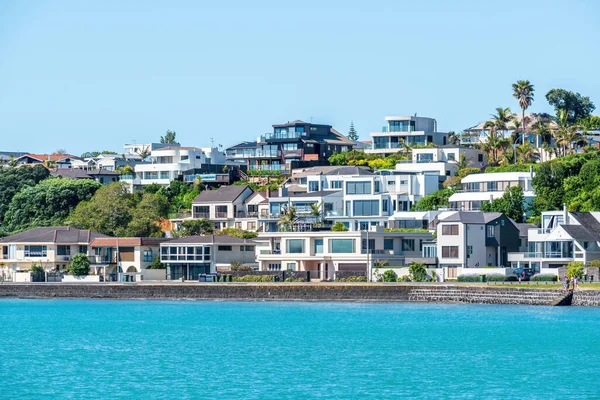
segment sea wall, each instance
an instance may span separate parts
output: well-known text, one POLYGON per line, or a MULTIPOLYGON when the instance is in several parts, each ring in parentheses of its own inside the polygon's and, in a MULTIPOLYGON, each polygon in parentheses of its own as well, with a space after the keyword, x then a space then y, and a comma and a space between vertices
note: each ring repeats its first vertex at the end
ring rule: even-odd
MULTIPOLYGON (((552 305, 564 296, 563 291, 553 289, 499 288, 483 286, 384 284, 303 284, 290 283, 280 284, 206 283, 133 284, 113 283, 85 284, 72 283, 68 284, 40 283, 26 284, 0 283, 0 297, 19 298, 86 298, 109 299, 168 299, 229 300, 316 301, 387 301, 410 302, 448 302, 494 304, 552 305)), ((600 305, 599 292, 594 296, 574 296, 583 305, 600 305)))
POLYGON ((572 305, 577 306, 600 306, 600 291, 594 290, 576 290, 573 295, 572 305))

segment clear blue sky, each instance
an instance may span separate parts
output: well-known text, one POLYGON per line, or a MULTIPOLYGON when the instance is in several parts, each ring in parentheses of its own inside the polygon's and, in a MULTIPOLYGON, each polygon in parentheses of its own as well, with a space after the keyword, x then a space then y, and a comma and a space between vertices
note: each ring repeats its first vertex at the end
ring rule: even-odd
POLYGON ((531 112, 552 111, 543 95, 554 86, 582 93, 600 106, 599 2, 595 0, 485 1, 336 1, 79 1, 0 1, 0 150, 50 152, 62 147, 73 154, 108 149, 121 152, 123 143, 156 141, 168 129, 175 130, 182 145, 210 146, 210 137, 225 147, 270 131, 272 124, 298 119, 330 124, 345 134, 352 119, 363 140, 383 126, 385 115, 419 115, 437 118, 439 131, 461 130, 486 119, 499 106, 519 109, 510 87, 517 79, 530 79, 537 91, 531 112))

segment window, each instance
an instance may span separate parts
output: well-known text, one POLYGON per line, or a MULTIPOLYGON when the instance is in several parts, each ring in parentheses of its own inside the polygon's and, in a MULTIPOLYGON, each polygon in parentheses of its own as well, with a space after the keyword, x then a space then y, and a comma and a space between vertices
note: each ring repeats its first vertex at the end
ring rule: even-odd
POLYGON ((483 154, 478 154, 478 162, 483 162, 483 154))
POLYGON ((281 270, 281 264, 279 263, 271 263, 273 264, 268 264, 268 270, 273 271, 277 271, 281 270))
POLYGON ((25 246, 24 251, 24 256, 27 257, 47 257, 47 246, 25 246))
POLYGON ((382 212, 387 212, 388 210, 388 200, 382 200, 382 212))
POLYGON ((314 192, 319 191, 319 181, 310 181, 309 184, 308 191, 310 192, 314 192))
POLYGON ((255 246, 251 245, 247 245, 245 246, 241 246, 242 251, 250 252, 254 252, 255 250, 255 246))
POLYGON ((240 222, 235 222, 235 228, 237 229, 241 229, 242 227, 242 223, 240 222))
POLYGON ((304 239, 288 239, 286 242, 287 246, 286 250, 288 254, 289 253, 295 254, 300 253, 304 253, 304 239))
POLYGON ((442 258, 458 258, 458 246, 442 246, 442 258))
POLYGON ((467 247, 467 255, 469 256, 473 254, 473 246, 469 245, 467 247))
POLYGON ((298 147, 297 143, 284 143, 283 146, 283 150, 286 151, 297 150, 298 148, 298 147))
POLYGON ((79 248, 79 253, 83 254, 87 254, 88 248, 88 247, 84 245, 80 245, 79 248))
POLYGON ((379 215, 379 200, 357 200, 353 202, 353 216, 375 216, 379 215))
POLYGON ((143 255, 143 261, 146 262, 152 262, 153 258, 152 250, 144 250, 143 255))
POLYGON ((170 178, 169 173, 168 171, 161 171, 160 174, 160 179, 168 179, 170 178))
POLYGON ((57 255, 62 256, 69 256, 71 253, 71 247, 69 246, 59 246, 61 245, 57 246, 57 255))
POLYGON ((232 246, 230 245, 219 245, 218 247, 218 251, 232 251, 232 246))
POLYGON ((488 225, 487 228, 487 237, 490 238, 494 238, 495 236, 495 227, 492 225, 488 225))
POLYGON ((300 184, 306 184, 307 182, 307 178, 305 177, 301 178, 300 179, 300 184))
POLYGON ((379 181, 375 181, 374 184, 374 188, 376 189, 374 189, 376 193, 380 191, 380 183, 379 181))
POLYGON ((371 182, 347 182, 346 187, 346 193, 349 194, 371 194, 371 182))
POLYGON ((346 201, 345 204, 345 216, 351 216, 350 209, 351 211, 351 203, 350 201, 346 201))
POLYGON ((289 271, 294 271, 296 268, 296 263, 287 263, 286 265, 286 269, 289 271))
POLYGON ((448 160, 449 160, 453 161, 456 160, 456 156, 455 153, 448 153, 448 157, 447 155, 448 160))
POLYGON ((331 181, 331 189, 342 189, 343 187, 343 182, 341 181, 331 181))
POLYGON ((189 155, 182 155, 181 157, 181 161, 184 161, 189 160, 189 155))
POLYGON ((413 239, 403 239, 402 242, 402 251, 414 251, 415 249, 415 240, 413 239))
POLYGON ((393 239, 384 239, 384 250, 393 250, 394 246, 393 245, 393 239))
POLYGON ((315 239, 314 242, 314 253, 317 254, 322 254, 323 252, 323 239, 315 239))
POLYGON ((355 253, 355 239, 330 239, 329 244, 331 253, 355 253))
POLYGON ((256 222, 248 222, 247 227, 248 230, 252 231, 256 230, 256 222))
POLYGON ((400 183, 400 185, 408 185, 408 180, 401 180, 400 183))
POLYGON ((457 224, 453 224, 451 225, 442 225, 442 235, 458 235, 459 233, 459 227, 457 224))
POLYGON ((373 239, 369 239, 367 244, 367 240, 363 238, 362 243, 362 250, 367 251, 365 250, 369 250, 371 252, 374 250, 375 246, 375 240, 373 239))

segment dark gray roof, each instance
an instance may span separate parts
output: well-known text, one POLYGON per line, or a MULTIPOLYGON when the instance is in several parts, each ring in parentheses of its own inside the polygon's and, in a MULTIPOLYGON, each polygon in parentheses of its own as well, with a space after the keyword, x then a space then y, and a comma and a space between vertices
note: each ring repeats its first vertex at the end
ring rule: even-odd
POLYGON ((255 141, 251 142, 245 141, 238 144, 227 148, 228 150, 232 149, 243 148, 253 148, 257 147, 257 142, 255 141))
POLYGON ((589 231, 584 227, 580 225, 560 225, 572 238, 576 240, 587 241, 595 241, 599 240, 599 236, 594 234, 589 231))
POLYGON ((596 219, 592 213, 586 212, 574 212, 570 214, 591 234, 596 238, 592 240, 600 240, 600 222, 596 219))
POLYGON ((192 236, 175 239, 165 243, 165 245, 190 244, 227 244, 225 245, 234 244, 253 244, 256 242, 251 239, 244 239, 230 236, 222 235, 207 235, 205 236, 192 236))
POLYGON ((520 237, 528 237, 528 230, 531 229, 537 229, 537 227, 535 224, 527 223, 515 223, 511 218, 511 222, 519 229, 519 233, 520 237))
POLYGON ((223 202, 233 202, 250 186, 246 185, 233 185, 231 186, 222 186, 216 190, 206 190, 202 192, 194 199, 193 203, 200 203, 223 202))
POLYGON ((89 243, 96 238, 110 237, 91 230, 82 230, 70 227, 40 227, 33 229, 0 239, 0 243, 56 243, 60 244, 89 243))
POLYGON ((112 171, 104 169, 94 169, 86 172, 92 176, 99 175, 118 176, 120 175, 120 173, 115 171, 112 171))
POLYGON ((502 213, 494 212, 468 211, 458 211, 440 221, 443 222, 460 222, 466 224, 486 224, 497 219, 503 215, 502 213))
POLYGON ((89 175, 87 171, 77 168, 59 168, 50 171, 51 176, 67 178, 74 179, 95 179, 89 175))

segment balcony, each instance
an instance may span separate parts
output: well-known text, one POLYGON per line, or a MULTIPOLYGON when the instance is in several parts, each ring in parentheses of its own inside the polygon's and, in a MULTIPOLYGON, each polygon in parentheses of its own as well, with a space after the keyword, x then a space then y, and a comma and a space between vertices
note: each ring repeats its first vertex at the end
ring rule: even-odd
POLYGON ((254 218, 258 217, 258 212, 252 212, 238 211, 236 214, 236 218, 254 218))
POLYGON ((225 212, 215 212, 215 218, 225 218, 229 217, 226 215, 229 213, 225 212))
POLYGON ((55 260, 58 261, 71 261, 71 256, 69 255, 56 255, 55 260))
POLYGON ((275 133, 269 133, 262 135, 258 138, 258 142, 263 143, 267 141, 278 140, 283 140, 298 139, 302 137, 306 137, 308 134, 305 132, 279 132, 275 133))
POLYGON ((208 212, 197 212, 193 214, 194 218, 202 218, 206 219, 210 218, 210 213, 208 212))
POLYGON ((262 165, 250 165, 249 168, 250 171, 254 170, 267 171, 278 171, 282 173, 286 173, 290 172, 286 169, 286 164, 266 164, 262 165))
POLYGON ((91 264, 115 264, 116 262, 116 254, 111 257, 94 255, 92 256, 88 256, 88 260, 89 260, 91 264))

